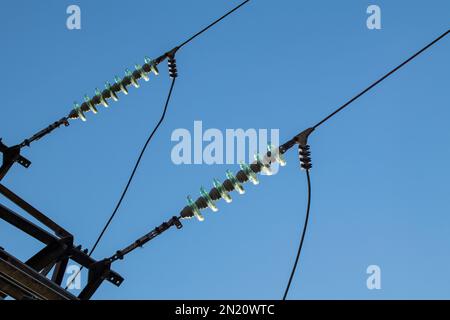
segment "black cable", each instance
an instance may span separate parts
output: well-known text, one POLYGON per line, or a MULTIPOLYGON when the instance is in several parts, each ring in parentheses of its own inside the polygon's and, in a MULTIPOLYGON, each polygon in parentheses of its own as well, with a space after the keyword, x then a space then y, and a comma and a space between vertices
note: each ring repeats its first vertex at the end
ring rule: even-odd
POLYGON ((216 20, 200 31, 195 34, 178 46, 178 48, 180 48, 184 46, 203 33, 222 20, 243 6, 251 0, 246 0, 239 5, 234 8, 225 14, 221 17, 216 20))
POLYGON ((335 115, 344 109, 349 105, 366 93, 376 86, 384 80, 393 74, 432 46, 450 33, 450 30, 447 31, 434 40, 430 43, 421 49, 399 65, 390 71, 382 77, 373 83, 365 89, 351 99, 319 122, 313 127, 314 129, 318 127, 327 121, 335 115))
POLYGON ((297 254, 291 274, 284 294, 283 299, 284 300, 286 300, 291 284, 292 281, 295 274, 298 262, 300 257, 307 228, 309 219, 310 212, 311 198, 311 185, 310 174, 309 170, 306 170, 307 183, 308 193, 307 205, 306 214, 304 225, 298 250, 297 254))
MULTIPOLYGON (((131 174, 125 187, 116 205, 114 210, 102 230, 89 253, 89 256, 91 256, 95 250, 115 216, 129 188, 132 181, 137 170, 141 160, 151 140, 163 121, 165 117, 174 86, 175 84, 176 78, 173 78, 171 84, 169 91, 162 114, 157 124, 152 131, 145 143, 136 162, 131 174)), ((83 267, 81 267, 77 274, 72 278, 72 282, 78 274, 82 271, 83 267)), ((71 283, 70 283, 66 287, 66 291, 68 287, 71 283)))
POLYGON ((145 151, 148 145, 156 132, 163 121, 165 117, 169 103, 172 92, 175 84, 176 78, 173 78, 166 101, 164 109, 160 119, 148 138, 143 147, 137 160, 129 179, 115 208, 100 234, 91 250, 89 256, 94 252, 105 232, 109 226, 112 220, 115 216, 126 194, 139 165, 145 151))

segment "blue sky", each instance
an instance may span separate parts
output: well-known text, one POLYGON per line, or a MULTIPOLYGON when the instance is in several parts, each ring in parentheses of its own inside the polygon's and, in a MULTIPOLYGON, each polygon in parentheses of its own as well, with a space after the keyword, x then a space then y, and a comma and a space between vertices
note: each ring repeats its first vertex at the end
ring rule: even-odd
MULTIPOLYGON (((179 76, 165 122, 150 145, 127 196, 117 216, 94 255, 98 259, 108 256, 180 211, 188 194, 198 197, 200 185, 210 188, 214 177, 225 179, 225 169, 238 170, 238 165, 175 165, 171 160, 171 133, 180 127, 193 131, 194 120, 202 120, 204 128, 279 129, 282 142, 313 124, 425 44, 449 28, 450 5, 448 1, 263 1, 255 0, 177 53, 179 76), (382 30, 368 30, 366 8, 373 3, 382 9, 382 30)), ((296 299, 330 298, 335 299, 450 298, 450 252, 450 205, 448 201, 449 159, 450 39, 446 39, 312 134, 310 141, 314 168, 311 173, 313 189, 311 219, 299 268, 289 297, 296 299), (381 266, 382 290, 366 289, 366 267, 373 264, 381 266)), ((155 57, 168 50, 234 6, 238 1, 53 1, 4 1, 0 15, 2 90, 0 134, 9 145, 18 142, 66 114, 74 102, 131 66, 142 61, 145 55, 155 57), (82 7, 82 30, 70 31, 66 28, 66 7, 72 3, 82 7)), ((273 177, 262 177, 260 186, 247 185, 247 195, 232 194, 233 204, 219 203, 219 213, 205 212, 206 222, 187 221, 181 231, 171 230, 112 267, 126 278, 120 289, 106 282, 93 297, 97 299, 278 299, 282 296, 297 248, 305 212, 306 198, 305 174, 299 170, 295 150, 287 154, 288 165, 273 177)), ((114 207, 143 143, 159 117, 170 82, 163 65, 161 74, 97 115, 88 114, 87 123, 76 121, 22 152, 34 163, 28 170, 16 165, 2 182, 73 233, 77 243, 89 248, 114 207)), ((24 260, 42 247, 1 221, 1 246, 24 260)))

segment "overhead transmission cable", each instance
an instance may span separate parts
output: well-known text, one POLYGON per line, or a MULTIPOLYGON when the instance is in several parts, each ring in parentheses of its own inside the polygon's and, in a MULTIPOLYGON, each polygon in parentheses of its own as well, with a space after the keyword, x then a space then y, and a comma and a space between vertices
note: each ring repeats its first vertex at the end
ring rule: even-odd
POLYGON ((438 42, 450 33, 450 30, 448 30, 442 34, 431 42, 415 53, 407 59, 380 78, 366 88, 348 101, 338 108, 333 112, 320 121, 315 125, 313 127, 314 129, 320 126, 326 122, 331 118, 344 109, 359 98, 393 74, 413 60, 428 49, 438 42))

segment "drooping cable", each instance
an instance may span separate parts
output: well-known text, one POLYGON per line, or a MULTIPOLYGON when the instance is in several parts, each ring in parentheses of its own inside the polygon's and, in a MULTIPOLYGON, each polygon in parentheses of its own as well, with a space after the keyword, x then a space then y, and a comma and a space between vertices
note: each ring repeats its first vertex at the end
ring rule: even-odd
POLYGON ((89 254, 90 256, 94 252, 103 236, 116 214, 127 192, 137 170, 143 156, 148 146, 154 135, 159 128, 165 117, 174 86, 175 84, 176 78, 173 78, 171 84, 169 91, 163 111, 163 112, 158 122, 147 139, 137 159, 134 167, 129 178, 121 195, 110 217, 102 230, 97 239, 89 254))
POLYGON ((308 194, 307 198, 307 202, 306 213, 303 229, 301 234, 301 238, 298 249, 294 264, 289 278, 288 283, 283 296, 283 300, 286 300, 293 278, 294 277, 301 253, 307 229, 309 219, 311 202, 311 182, 309 168, 307 171, 306 169, 307 185, 307 190, 308 188, 307 194, 308 194))

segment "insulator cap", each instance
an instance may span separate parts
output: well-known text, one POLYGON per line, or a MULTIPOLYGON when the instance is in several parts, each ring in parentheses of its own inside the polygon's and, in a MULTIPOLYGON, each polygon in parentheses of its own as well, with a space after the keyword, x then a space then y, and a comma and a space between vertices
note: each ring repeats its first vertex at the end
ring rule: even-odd
MULTIPOLYGON (((229 170, 227 170, 226 173, 228 179, 231 183, 233 188, 230 190, 235 190, 239 192, 237 193, 244 194, 245 192, 245 191, 240 182, 241 182, 241 180, 233 175, 233 173, 229 170)), ((241 177, 241 178, 246 177, 245 173, 241 173, 241 171, 239 171, 237 175, 241 177)))
POLYGON ((95 114, 99 113, 98 112, 98 111, 93 102, 92 99, 90 99, 86 94, 84 98, 85 100, 85 102, 89 109, 91 111, 95 114))
POLYGON ((202 186, 200 189, 200 193, 202 197, 202 200, 204 200, 209 208, 213 211, 216 212, 218 211, 218 209, 213 200, 207 192, 202 186))
POLYGON ((225 200, 228 203, 232 202, 232 199, 225 187, 223 183, 222 185, 219 180, 215 179, 213 181, 214 188, 210 192, 211 197, 214 199, 216 196, 215 192, 219 193, 219 196, 225 200))
POLYGON ((74 109, 76 113, 81 120, 85 122, 87 120, 84 114, 82 109, 78 103, 76 102, 74 102, 74 109))
POLYGON ((226 179, 223 183, 223 187, 224 187, 226 191, 230 192, 234 190, 234 186, 230 179, 226 179))
POLYGON ((218 200, 222 198, 220 193, 216 187, 215 187, 210 190, 209 195, 210 196, 212 200, 218 200))

